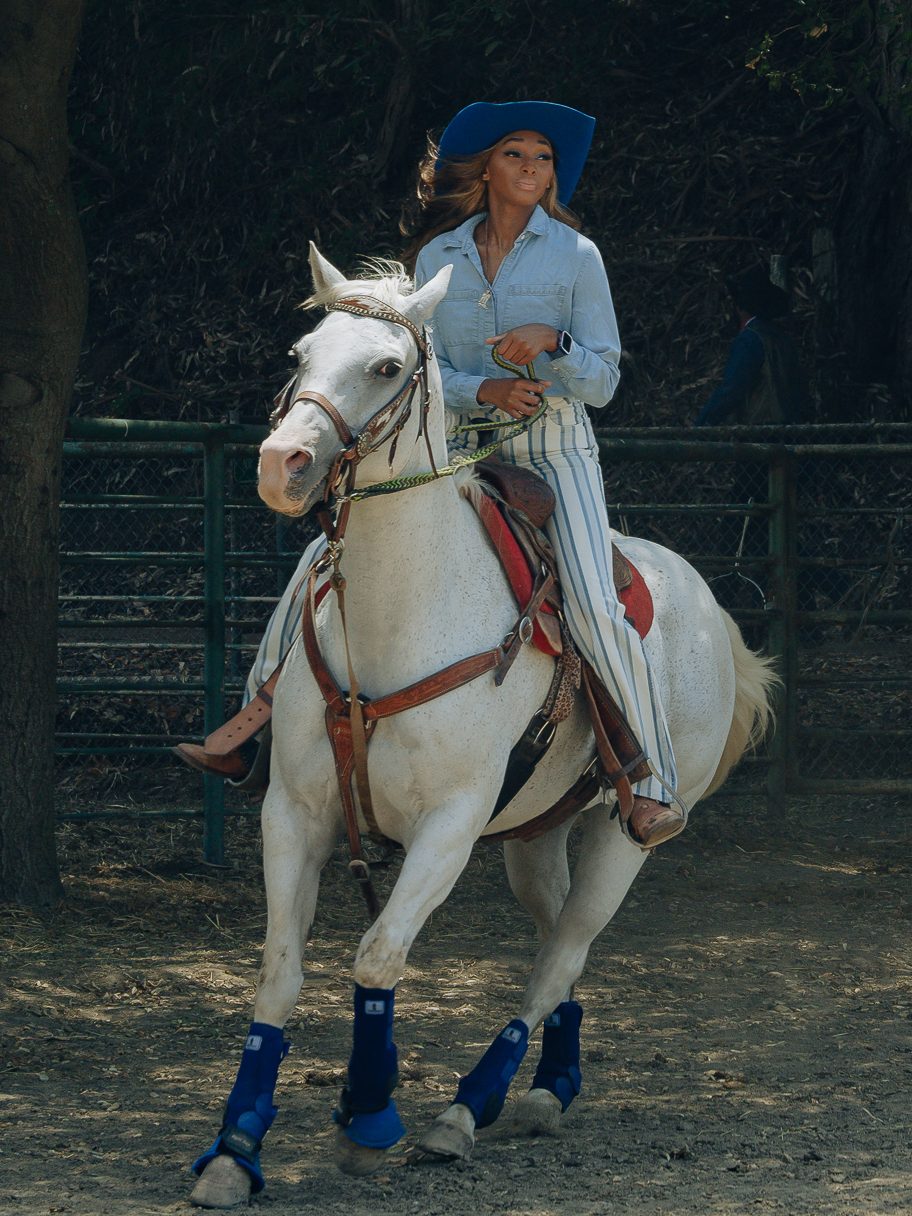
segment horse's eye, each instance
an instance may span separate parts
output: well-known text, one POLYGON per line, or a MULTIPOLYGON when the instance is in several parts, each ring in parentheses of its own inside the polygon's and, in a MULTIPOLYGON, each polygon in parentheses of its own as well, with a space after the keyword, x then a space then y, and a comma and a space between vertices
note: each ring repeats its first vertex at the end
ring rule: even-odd
POLYGON ((402 365, 394 360, 389 360, 380 366, 377 370, 376 374, 381 377, 388 379, 393 379, 397 377, 402 369, 402 365))

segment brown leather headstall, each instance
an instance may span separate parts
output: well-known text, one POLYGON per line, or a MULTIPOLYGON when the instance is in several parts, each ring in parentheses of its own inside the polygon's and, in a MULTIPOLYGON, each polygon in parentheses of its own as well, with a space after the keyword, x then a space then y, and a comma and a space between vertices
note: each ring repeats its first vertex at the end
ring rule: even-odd
POLYGON ((323 394, 311 389, 294 390, 296 377, 292 377, 275 399, 270 421, 273 430, 277 429, 295 406, 303 401, 312 401, 330 418, 344 447, 335 457, 326 480, 324 501, 329 502, 334 495, 350 493, 353 488, 357 464, 391 440, 388 460, 392 466, 400 433, 411 416, 414 395, 420 388, 422 416, 419 421, 419 440, 423 434, 431 465, 436 471, 427 430, 427 417, 430 404, 427 375, 430 347, 424 334, 409 318, 391 306, 370 296, 341 299, 327 305, 325 309, 388 322, 401 326, 412 336, 419 353, 417 367, 400 391, 376 411, 357 434, 353 433, 341 413, 323 394), (403 410, 387 433, 400 406, 403 410))

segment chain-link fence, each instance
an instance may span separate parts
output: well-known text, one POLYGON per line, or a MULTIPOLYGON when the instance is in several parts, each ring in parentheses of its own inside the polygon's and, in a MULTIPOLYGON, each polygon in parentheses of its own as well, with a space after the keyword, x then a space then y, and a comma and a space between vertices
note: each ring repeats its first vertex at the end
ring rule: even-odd
POLYGON ((780 799, 789 793, 912 792, 910 709, 912 705, 912 478, 912 427, 771 429, 719 428, 702 432, 629 432, 600 439, 608 500, 622 530, 656 539, 681 553, 705 575, 720 603, 734 614, 750 644, 778 656, 785 684, 779 703, 779 728, 769 748, 771 798, 780 799))
MULTIPOLYGON (((256 449, 263 432, 253 427, 77 420, 72 423, 64 462, 58 738, 61 812, 68 817, 144 814, 204 814, 206 857, 221 861, 223 816, 253 809, 216 778, 203 778, 203 799, 195 778, 168 754, 175 741, 202 737, 234 709, 263 625, 311 533, 309 524, 278 520, 256 498, 256 449)), ((632 432, 600 437, 610 515, 619 530, 658 541, 681 553, 700 570, 754 645, 779 655, 786 683, 779 709, 780 727, 767 752, 742 768, 731 790, 759 789, 765 768, 773 799, 794 791, 912 791, 908 714, 912 702, 910 581, 909 464, 912 454, 902 427, 859 435, 815 427, 814 443, 772 443, 764 432, 632 432)))

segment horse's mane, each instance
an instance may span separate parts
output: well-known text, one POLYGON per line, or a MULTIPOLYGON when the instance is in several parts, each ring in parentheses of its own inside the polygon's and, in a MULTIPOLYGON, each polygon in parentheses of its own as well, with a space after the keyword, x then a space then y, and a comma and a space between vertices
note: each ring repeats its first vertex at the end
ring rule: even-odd
POLYGON ((309 310, 323 307, 345 297, 355 295, 368 295, 394 307, 402 297, 413 293, 413 283, 402 264, 394 260, 371 258, 362 263, 358 277, 326 288, 311 295, 298 307, 309 310))

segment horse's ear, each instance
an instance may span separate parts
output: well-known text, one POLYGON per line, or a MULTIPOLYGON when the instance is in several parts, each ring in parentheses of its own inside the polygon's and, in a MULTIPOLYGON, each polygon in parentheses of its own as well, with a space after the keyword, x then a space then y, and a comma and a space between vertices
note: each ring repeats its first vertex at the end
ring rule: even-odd
POLYGON ((422 325, 427 322, 446 293, 453 269, 453 265, 446 265, 436 275, 408 298, 407 312, 411 320, 418 325, 422 325))
POLYGON ((309 262, 313 278, 314 294, 317 295, 346 281, 346 277, 325 258, 321 254, 312 240, 310 246, 309 262))

